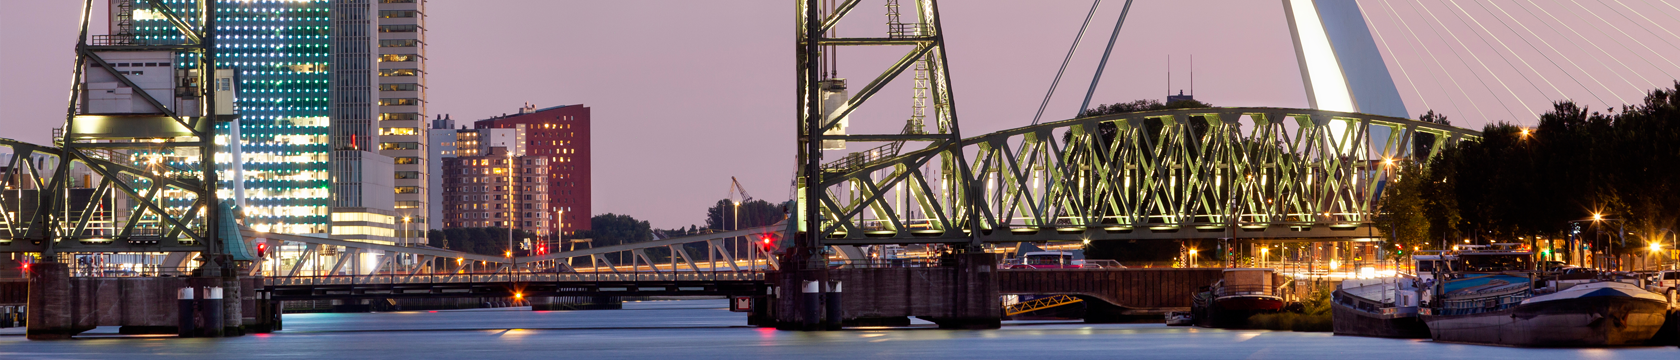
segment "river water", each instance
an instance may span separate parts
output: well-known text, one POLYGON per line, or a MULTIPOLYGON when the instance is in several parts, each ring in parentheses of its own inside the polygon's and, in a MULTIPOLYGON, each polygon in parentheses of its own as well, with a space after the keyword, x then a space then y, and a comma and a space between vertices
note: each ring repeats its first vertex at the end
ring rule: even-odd
POLYGON ((1605 349, 1526 349, 1403 340, 1333 336, 1329 334, 1169 327, 1159 324, 1086 324, 1075 322, 1007 322, 1002 329, 977 331, 939 330, 920 320, 913 329, 793 332, 745 327, 745 314, 726 311, 724 300, 626 302, 624 310, 531 311, 527 308, 349 314, 285 314, 286 331, 223 339, 180 339, 168 336, 148 337, 117 336, 115 327, 102 327, 68 341, 27 341, 19 328, 0 329, 0 359, 240 359, 263 358, 310 359, 501 359, 573 358, 578 359, 828 359, 1424 359, 1447 358, 1480 359, 1680 359, 1680 349, 1672 346, 1605 349))

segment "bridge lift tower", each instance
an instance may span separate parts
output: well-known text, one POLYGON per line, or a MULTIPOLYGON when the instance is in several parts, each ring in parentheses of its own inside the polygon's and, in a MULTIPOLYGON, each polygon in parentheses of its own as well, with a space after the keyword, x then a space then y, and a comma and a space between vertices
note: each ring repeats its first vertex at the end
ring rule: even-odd
POLYGON ((218 176, 216 169, 216 125, 234 121, 235 70, 216 66, 215 1, 172 6, 158 0, 112 2, 111 35, 89 35, 91 14, 104 3, 87 0, 82 13, 73 80, 62 137, 55 139, 59 149, 7 140, 14 153, 5 178, 13 188, 28 185, 34 199, 7 199, 0 207, 14 217, 5 221, 0 252, 39 252, 47 263, 56 261, 60 253, 95 252, 200 252, 203 276, 222 276, 224 268, 231 268, 224 245, 240 238, 239 229, 222 221, 233 214, 217 200, 218 176), (171 40, 148 39, 133 35, 130 21, 136 5, 167 20, 179 37, 171 40))
MULTIPOLYGON (((824 238, 838 229, 854 233, 865 231, 864 224, 842 221, 825 221, 865 211, 876 212, 879 219, 892 219, 871 226, 897 229, 908 226, 896 216, 901 209, 841 206, 853 203, 873 203, 890 194, 885 190, 905 183, 913 172, 919 180, 922 166, 935 157, 939 158, 941 180, 935 184, 924 182, 900 188, 916 188, 905 195, 920 205, 972 203, 974 176, 967 171, 961 145, 961 132, 956 114, 937 2, 932 0, 888 0, 886 32, 857 31, 869 35, 845 37, 836 34, 836 26, 856 9, 858 0, 799 0, 797 5, 798 73, 798 208, 796 213, 797 248, 814 264, 822 264, 826 245, 824 238), (914 69, 915 107, 901 134, 848 134, 849 116, 894 80, 914 69), (838 49, 855 46, 892 46, 909 48, 903 56, 856 92, 848 95, 845 79, 837 77, 838 49), (926 144, 924 150, 938 153, 916 164, 892 163, 905 142, 926 144), (824 162, 823 150, 844 150, 858 142, 888 144, 849 154, 837 160, 824 162), (890 173, 879 183, 857 180, 856 174, 883 171, 890 173), (934 122, 931 130, 922 123, 929 111, 934 122), (860 197, 872 200, 859 202, 841 197, 860 197), (928 201, 939 196, 950 197, 944 201, 928 201)), ((979 233, 978 222, 963 221, 977 216, 973 207, 937 206, 941 209, 922 209, 930 216, 950 217, 968 228, 926 229, 950 237, 961 237, 979 233)), ((971 242, 969 248, 978 249, 980 242, 971 242)))

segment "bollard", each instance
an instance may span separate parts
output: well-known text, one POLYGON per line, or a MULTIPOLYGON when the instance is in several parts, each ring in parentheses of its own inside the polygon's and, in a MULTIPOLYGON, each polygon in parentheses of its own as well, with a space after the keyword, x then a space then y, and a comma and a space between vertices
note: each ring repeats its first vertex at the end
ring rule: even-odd
POLYGON ((223 302, 223 288, 219 287, 207 287, 205 299, 202 303, 201 312, 204 319, 203 336, 210 337, 220 337, 224 336, 223 302))
POLYGON ((183 337, 192 337, 195 335, 194 318, 195 309, 194 298, 194 288, 190 287, 186 287, 178 289, 178 336, 183 337))
POLYGON ((820 283, 816 281, 811 281, 807 280, 802 282, 802 295, 803 309, 802 330, 816 330, 820 316, 820 305, 821 295, 819 287, 820 283))
POLYGON ((828 293, 824 294, 826 309, 825 327, 829 330, 838 330, 842 328, 842 322, 841 281, 831 281, 828 293))

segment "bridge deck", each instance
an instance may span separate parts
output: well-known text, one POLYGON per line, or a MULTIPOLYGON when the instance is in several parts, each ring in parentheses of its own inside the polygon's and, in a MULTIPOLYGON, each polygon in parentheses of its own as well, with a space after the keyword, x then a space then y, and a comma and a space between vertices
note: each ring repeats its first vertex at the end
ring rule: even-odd
POLYGON ((264 278, 264 289, 273 300, 307 300, 330 299, 440 297, 512 297, 517 294, 528 297, 549 296, 742 296, 763 294, 763 273, 664 273, 656 274, 473 274, 420 276, 416 277, 340 276, 264 278))

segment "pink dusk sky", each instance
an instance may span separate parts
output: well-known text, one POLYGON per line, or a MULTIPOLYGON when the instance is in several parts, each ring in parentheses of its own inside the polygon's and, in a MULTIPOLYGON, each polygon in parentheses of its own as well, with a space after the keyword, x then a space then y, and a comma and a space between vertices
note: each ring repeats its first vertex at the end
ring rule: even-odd
MULTIPOLYGON (((593 109, 594 211, 629 214, 663 228, 703 224, 704 208, 725 196, 732 175, 755 197, 775 202, 789 198, 794 168, 795 95, 793 1, 762 0, 673 1, 433 0, 426 2, 428 115, 448 114, 459 123, 512 112, 522 105, 583 104, 593 109)), ((1502 1, 1491 4, 1451 0, 1395 1, 1361 0, 1399 90, 1413 114, 1431 108, 1450 115, 1455 125, 1477 129, 1492 120, 1528 124, 1554 100, 1572 98, 1596 109, 1637 101, 1646 90, 1670 86, 1679 72, 1680 9, 1666 3, 1638 1, 1502 1)), ((1093 103, 1164 98, 1168 90, 1168 56, 1172 62, 1172 91, 1190 89, 1190 57, 1194 56, 1196 98, 1220 106, 1304 107, 1308 106, 1281 1, 1135 1, 1093 103)), ((1044 1, 948 0, 940 3, 957 111, 965 137, 1028 125, 1091 3, 1086 0, 1044 1)), ((0 0, 0 137, 47 145, 51 129, 63 124, 81 1, 0 0)), ((1047 122, 1074 116, 1123 0, 1106 0, 1043 119, 1047 122)), ((856 131, 894 134, 909 115, 911 100, 907 77, 882 92, 850 119, 856 131)), ((860 87, 909 49, 905 47, 843 48, 839 74, 860 87)), ((865 0, 837 30, 842 37, 884 34, 884 0, 865 0)))

